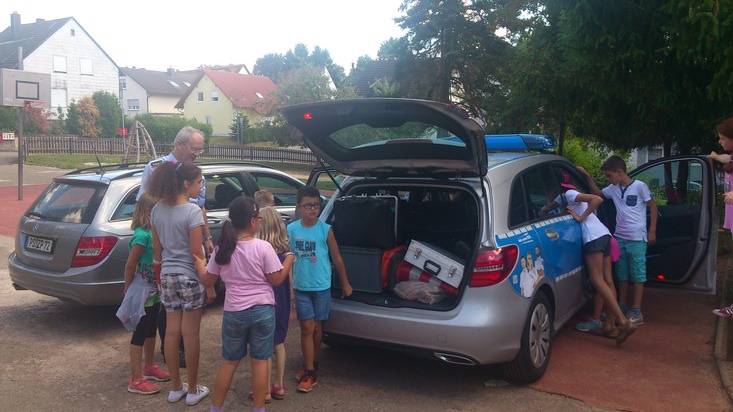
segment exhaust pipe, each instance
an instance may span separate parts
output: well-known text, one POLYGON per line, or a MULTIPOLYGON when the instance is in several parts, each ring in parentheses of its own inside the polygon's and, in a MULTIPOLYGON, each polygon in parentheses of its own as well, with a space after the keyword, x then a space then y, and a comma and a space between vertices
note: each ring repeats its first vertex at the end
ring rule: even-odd
POLYGON ((477 363, 469 358, 457 355, 434 352, 434 356, 440 360, 448 363, 469 366, 473 366, 477 363))

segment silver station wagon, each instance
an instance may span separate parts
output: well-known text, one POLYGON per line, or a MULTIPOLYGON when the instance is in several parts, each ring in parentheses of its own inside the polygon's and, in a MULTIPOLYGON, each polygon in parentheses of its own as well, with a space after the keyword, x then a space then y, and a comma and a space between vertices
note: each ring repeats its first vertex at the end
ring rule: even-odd
MULTIPOLYGON (((20 219, 15 241, 15 251, 10 255, 8 264, 11 280, 16 289, 28 289, 67 301, 90 305, 118 305, 122 300, 124 267, 128 256, 128 245, 133 233, 130 227, 144 164, 107 166, 76 171, 56 178, 32 204, 20 219)), ((275 197, 276 207, 286 222, 295 217, 296 192, 304 183, 288 174, 256 163, 222 163, 200 164, 206 181, 206 203, 208 224, 215 243, 228 213, 228 204, 238 196, 253 196, 258 189, 269 189, 275 197)))
MULTIPOLYGON (((579 190, 589 193, 588 185, 571 162, 559 155, 529 151, 553 148, 554 140, 550 136, 531 135, 486 136, 481 126, 458 107, 431 101, 380 98, 326 101, 290 106, 281 111, 295 129, 293 133, 340 175, 324 172, 313 182, 336 189, 319 217, 332 225, 354 294, 342 300, 337 276, 333 279, 331 316, 324 324, 324 342, 330 345, 367 344, 463 365, 502 364, 507 378, 523 382, 534 382, 546 372, 555 334, 591 297, 581 251, 581 226, 561 207, 552 211, 545 208, 560 190, 559 176, 567 175, 579 190)), ((702 156, 680 156, 645 165, 635 177, 648 183, 659 206, 658 242, 649 249, 648 266, 650 282, 714 292, 717 221, 714 171, 702 156)), ((613 210, 603 210, 602 217, 613 222, 613 210)))

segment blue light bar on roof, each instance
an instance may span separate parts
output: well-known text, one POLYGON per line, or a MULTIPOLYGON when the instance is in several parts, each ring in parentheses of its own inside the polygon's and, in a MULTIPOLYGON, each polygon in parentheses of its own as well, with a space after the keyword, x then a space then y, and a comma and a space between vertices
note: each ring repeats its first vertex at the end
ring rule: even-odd
POLYGON ((557 146, 554 138, 550 135, 528 134, 503 134, 499 135, 485 135, 485 143, 488 150, 500 151, 505 150, 532 150, 539 151, 552 149, 557 146))

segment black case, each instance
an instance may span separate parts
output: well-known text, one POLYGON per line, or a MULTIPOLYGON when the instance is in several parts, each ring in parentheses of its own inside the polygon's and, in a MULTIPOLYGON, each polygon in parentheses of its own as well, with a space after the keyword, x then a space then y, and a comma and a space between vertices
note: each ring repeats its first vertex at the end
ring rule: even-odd
POLYGON ((396 246, 396 238, 398 199, 394 196, 348 196, 337 199, 333 204, 334 212, 332 226, 336 240, 340 246, 350 246, 389 249, 396 246))

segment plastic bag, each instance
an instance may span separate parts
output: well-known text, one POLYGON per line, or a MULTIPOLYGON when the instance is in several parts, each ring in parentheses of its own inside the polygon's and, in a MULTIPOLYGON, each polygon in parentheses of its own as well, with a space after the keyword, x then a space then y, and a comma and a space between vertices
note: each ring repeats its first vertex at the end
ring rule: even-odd
POLYGON ((394 291, 402 299, 417 301, 428 304, 433 304, 442 301, 449 295, 438 286, 430 283, 411 280, 409 281, 403 281, 396 284, 394 291))

